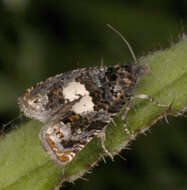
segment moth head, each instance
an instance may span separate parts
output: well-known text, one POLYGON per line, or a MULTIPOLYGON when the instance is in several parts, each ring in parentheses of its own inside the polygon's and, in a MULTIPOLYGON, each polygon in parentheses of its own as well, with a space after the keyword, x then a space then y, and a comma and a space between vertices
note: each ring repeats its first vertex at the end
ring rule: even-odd
POLYGON ((48 115, 48 111, 46 110, 46 106, 48 103, 48 98, 47 94, 41 92, 41 91, 37 93, 33 93, 34 90, 33 87, 31 88, 26 90, 18 99, 18 104, 21 111, 26 117, 33 118, 41 121, 44 122, 47 120, 48 115))

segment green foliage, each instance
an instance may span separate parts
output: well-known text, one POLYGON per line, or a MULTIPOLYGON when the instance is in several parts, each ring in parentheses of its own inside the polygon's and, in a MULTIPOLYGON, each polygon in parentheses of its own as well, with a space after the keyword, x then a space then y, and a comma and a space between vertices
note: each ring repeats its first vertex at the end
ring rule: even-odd
MULTIPOLYGON (((93 1, 63 1, 39 0, 35 1, 13 0, 2 0, 0 4, 0 21, 1 25, 0 34, 0 114, 1 126, 16 117, 19 113, 17 102, 17 97, 27 88, 38 82, 56 74, 80 67, 99 65, 102 57, 105 64, 110 65, 120 63, 126 63, 133 59, 124 43, 105 26, 107 22, 117 28, 131 44, 137 57, 144 55, 148 52, 161 49, 175 43, 178 34, 186 31, 187 5, 185 0, 168 0, 136 1, 128 0, 124 1, 118 0, 114 1, 110 0, 106 1, 97 0, 93 1)), ((169 117, 169 125, 164 121, 158 122, 149 135, 140 137, 130 145, 131 151, 126 150, 121 153, 127 161, 120 160, 117 156, 114 162, 106 158, 107 166, 101 162, 91 175, 86 176, 90 181, 77 180, 75 185, 65 184, 63 190, 70 188, 80 190, 88 189, 92 190, 99 189, 105 190, 110 188, 121 190, 130 188, 134 190, 147 189, 155 190, 160 189, 186 189, 187 158, 186 143, 186 120, 179 117, 177 120, 169 117)), ((31 189, 46 189, 59 181, 62 175, 59 167, 54 165, 41 146, 38 136, 41 124, 32 121, 24 124, 5 136, 0 138, 1 143, 0 164, 0 173, 2 177, 0 184, 5 189, 18 189, 22 185, 26 190, 29 184, 31 189)), ((149 63, 152 70, 141 82, 136 92, 149 94, 162 103, 169 103, 173 101, 172 109, 180 110, 186 101, 185 87, 186 58, 183 50, 184 41, 180 46, 176 54, 175 47, 168 49, 169 55, 165 50, 145 58, 142 63, 149 63), (158 60, 152 65, 153 60, 158 60), (174 51, 173 57, 171 51, 174 51)), ((137 129, 140 122, 146 122, 161 112, 146 101, 136 100, 136 104, 131 111, 127 120, 129 128, 133 131, 137 129), (144 118, 144 110, 148 115, 144 118)), ((112 125, 107 132, 108 136, 107 147, 112 150, 125 138, 120 126, 114 131, 112 125), (112 145, 110 144, 113 133, 117 135, 112 145)), ((95 139, 86 149, 94 148, 94 152, 101 149, 99 140, 95 139)), ((75 163, 86 155, 84 150, 72 164, 76 169, 67 171, 75 174, 79 167, 75 163)), ((91 153, 85 156, 92 157, 91 153)))

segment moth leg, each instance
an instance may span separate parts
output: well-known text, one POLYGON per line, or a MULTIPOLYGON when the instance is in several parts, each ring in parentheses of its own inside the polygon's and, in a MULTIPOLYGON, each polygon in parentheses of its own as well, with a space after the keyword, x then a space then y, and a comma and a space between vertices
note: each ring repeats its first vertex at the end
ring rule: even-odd
POLYGON ((124 124, 122 125, 124 125, 124 129, 127 134, 128 135, 132 137, 133 139, 134 136, 130 131, 127 126, 126 119, 126 118, 128 114, 128 112, 129 112, 133 102, 134 98, 135 97, 131 97, 129 101, 128 102, 127 106, 121 118, 123 120, 124 124))
POLYGON ((101 145, 103 150, 106 155, 108 155, 113 161, 113 156, 107 149, 105 145, 106 134, 106 130, 107 126, 105 126, 102 130, 97 136, 99 137, 101 141, 101 145))
POLYGON ((152 103, 153 104, 157 105, 159 107, 168 107, 171 105, 169 104, 161 104, 159 103, 150 96, 145 94, 137 94, 139 95, 135 95, 134 94, 133 99, 137 98, 140 99, 145 99, 152 103))
POLYGON ((185 105, 181 111, 170 111, 172 110, 168 111, 176 116, 182 116, 186 118, 187 118, 187 115, 185 114, 187 111, 187 105, 185 105))
POLYGON ((114 127, 116 127, 117 126, 113 118, 112 117, 111 121, 114 127))
POLYGON ((126 123, 126 120, 128 113, 129 112, 131 107, 134 100, 134 99, 138 98, 136 99, 145 99, 152 103, 153 104, 159 107, 170 107, 170 105, 168 104, 161 104, 154 100, 151 96, 144 94, 137 94, 139 95, 135 95, 129 98, 131 99, 129 100, 126 108, 121 118, 124 122, 124 126, 125 132, 133 138, 134 136, 129 130, 126 123))

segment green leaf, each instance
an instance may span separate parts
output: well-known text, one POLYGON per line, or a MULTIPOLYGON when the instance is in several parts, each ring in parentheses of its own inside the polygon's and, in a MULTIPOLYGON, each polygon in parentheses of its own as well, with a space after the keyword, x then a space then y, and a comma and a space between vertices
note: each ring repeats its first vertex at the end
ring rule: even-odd
MULTIPOLYGON (((36 121, 30 121, 16 128, 0 139, 0 189, 3 190, 34 190, 50 190, 61 181, 74 181, 88 171, 88 169, 96 164, 101 157, 102 150, 100 140, 96 136, 73 160, 73 161, 64 167, 57 166, 49 157, 43 149, 40 141, 38 135, 42 125, 36 121)), ((171 109, 173 111, 182 111, 187 104, 187 90, 186 86, 187 82, 187 39, 185 36, 181 41, 171 48, 161 51, 161 50, 140 59, 140 64, 147 64, 150 68, 150 72, 145 75, 141 80, 134 94, 146 94, 154 98, 158 102, 164 104, 172 104, 171 109)), ((167 109, 167 107, 163 108, 154 105, 150 102, 146 100, 140 100, 136 99, 127 117, 127 125, 132 133, 135 135, 145 132, 156 120, 161 118, 167 109)), ((114 154, 125 148, 127 144, 131 139, 124 131, 123 127, 123 123, 120 119, 120 113, 115 120, 116 126, 112 124, 107 128, 106 148, 114 154)))

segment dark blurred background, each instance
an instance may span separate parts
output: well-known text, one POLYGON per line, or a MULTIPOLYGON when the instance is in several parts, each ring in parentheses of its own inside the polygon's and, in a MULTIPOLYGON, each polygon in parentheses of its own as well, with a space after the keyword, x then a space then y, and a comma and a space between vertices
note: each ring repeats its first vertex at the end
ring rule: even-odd
MULTIPOLYGON (((17 97, 23 90, 31 86, 37 82, 45 79, 50 76, 80 67, 85 67, 99 65, 102 59, 106 65, 121 63, 125 63, 133 61, 128 49, 120 39, 105 26, 109 23, 118 29, 128 40, 133 47, 137 57, 147 54, 150 50, 153 51, 168 47, 177 40, 178 36, 181 32, 186 32, 187 18, 187 1, 183 0, 128 0, 124 1, 120 0, 105 0, 85 1, 39 0, 35 1, 23 0, 0 0, 0 120, 1 126, 16 117, 19 113, 17 105, 17 97)), ((91 175, 85 175, 88 181, 78 180, 74 185, 65 183, 64 189, 78 189, 85 190, 89 189, 106 190, 122 190, 126 189, 139 190, 150 189, 154 190, 158 189, 183 190, 187 190, 187 127, 186 129, 187 121, 181 118, 175 119, 169 117, 169 125, 163 120, 153 127, 152 132, 145 136, 140 136, 131 146, 131 150, 122 151, 122 156, 126 158, 125 161, 119 157, 115 157, 115 163, 108 159, 106 164, 101 162, 99 167, 96 167, 91 175)))

